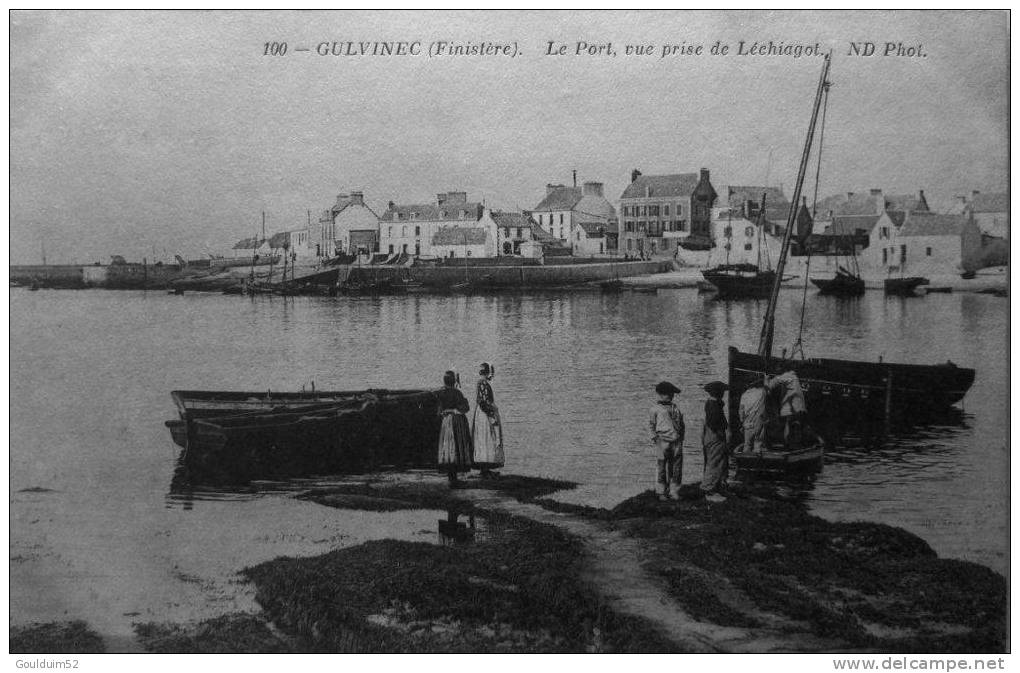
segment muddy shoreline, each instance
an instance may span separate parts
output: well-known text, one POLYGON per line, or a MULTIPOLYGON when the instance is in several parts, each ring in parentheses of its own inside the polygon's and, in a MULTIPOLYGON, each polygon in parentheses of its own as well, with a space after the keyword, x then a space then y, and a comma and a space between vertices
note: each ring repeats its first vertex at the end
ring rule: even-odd
MULTIPOLYGON (((282 557, 241 570, 241 576, 254 585, 261 614, 237 613, 188 624, 146 623, 134 626, 139 643, 149 652, 951 652, 1008 652, 1006 578, 981 565, 938 557, 923 540, 898 528, 866 522, 834 523, 807 514, 802 504, 781 498, 768 486, 736 485, 724 503, 701 500, 695 486, 684 487, 679 501, 661 502, 649 491, 624 501, 611 510, 563 504, 548 497, 571 484, 508 475, 498 480, 470 480, 463 489, 449 490, 442 481, 371 480, 303 493, 299 498, 340 510, 396 511, 402 509, 445 510, 450 516, 439 525, 441 543, 382 539, 305 558, 282 557)), ((76 646, 97 647, 86 624, 78 623, 11 628, 11 652, 64 652, 76 646)))

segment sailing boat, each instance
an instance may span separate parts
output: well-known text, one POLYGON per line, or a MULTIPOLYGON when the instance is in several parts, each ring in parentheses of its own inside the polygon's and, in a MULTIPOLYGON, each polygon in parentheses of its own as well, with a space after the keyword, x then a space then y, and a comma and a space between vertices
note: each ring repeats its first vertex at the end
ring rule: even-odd
MULTIPOLYGON (((859 297, 865 293, 865 284, 860 275, 860 271, 852 235, 843 235, 844 249, 849 246, 849 253, 845 255, 848 265, 853 268, 848 269, 842 265, 838 265, 837 271, 834 277, 830 279, 822 279, 810 278, 811 282, 819 289, 820 294, 830 295, 842 297, 859 297)), ((837 265, 840 256, 837 242, 837 265)))
MULTIPOLYGON (((964 397, 974 380, 975 370, 959 367, 952 362, 936 365, 919 365, 816 358, 786 359, 772 357, 775 315, 781 275, 786 262, 794 225, 795 211, 791 210, 777 267, 777 273, 762 329, 757 353, 742 352, 731 345, 728 355, 731 418, 737 418, 740 396, 752 382, 781 371, 792 370, 797 374, 804 392, 808 423, 816 428, 838 427, 842 423, 872 422, 907 416, 916 419, 941 413, 964 397)), ((831 56, 826 56, 815 99, 813 111, 796 185, 793 203, 799 202, 822 94, 828 90, 827 78, 831 56)))
POLYGON ((761 252, 766 209, 764 192, 756 224, 758 235, 758 255, 757 264, 744 263, 734 264, 727 263, 702 271, 703 277, 717 289, 717 298, 767 298, 776 279, 776 272, 769 267, 767 255, 763 266, 761 252))

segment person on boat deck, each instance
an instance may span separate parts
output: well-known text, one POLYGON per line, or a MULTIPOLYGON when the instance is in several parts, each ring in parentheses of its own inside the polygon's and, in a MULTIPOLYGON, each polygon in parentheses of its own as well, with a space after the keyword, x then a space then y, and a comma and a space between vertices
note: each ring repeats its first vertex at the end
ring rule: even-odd
POLYGON ((672 483, 674 497, 682 482, 682 447, 685 431, 683 415, 673 403, 673 396, 681 390, 669 382, 664 381, 657 384, 655 388, 658 398, 651 411, 650 420, 651 439, 657 450, 657 485, 663 490, 659 498, 665 500, 670 499, 672 483))
POLYGON ((474 446, 474 467, 480 469, 483 478, 490 478, 496 476, 491 470, 501 468, 505 463, 502 428, 499 408, 495 405, 492 388, 490 382, 494 375, 494 368, 487 363, 482 363, 479 372, 480 376, 477 384, 476 405, 472 420, 472 438, 474 446))
POLYGON ((470 470, 473 460, 473 450, 471 437, 466 415, 469 410, 469 403, 457 386, 457 375, 452 371, 446 371, 443 378, 444 388, 438 392, 439 410, 442 420, 438 444, 438 468, 447 474, 450 486, 455 488, 458 484, 458 473, 470 470))
POLYGON ((763 380, 755 379, 741 396, 739 404, 739 417, 744 439, 743 445, 738 452, 754 452, 760 455, 765 447, 767 391, 763 380))
POLYGON ((710 397, 705 404, 705 419, 702 436, 702 444, 704 459, 704 469, 701 490, 709 500, 720 501, 724 499, 720 491, 726 490, 729 467, 729 452, 726 439, 728 424, 724 410, 723 395, 728 389, 728 385, 717 380, 703 386, 710 397))
POLYGON ((779 409, 779 415, 784 427, 784 438, 787 449, 792 450, 798 449, 802 446, 804 419, 806 412, 806 406, 803 391, 796 373, 791 368, 783 373, 766 381, 766 388, 770 391, 779 391, 781 398, 779 409))

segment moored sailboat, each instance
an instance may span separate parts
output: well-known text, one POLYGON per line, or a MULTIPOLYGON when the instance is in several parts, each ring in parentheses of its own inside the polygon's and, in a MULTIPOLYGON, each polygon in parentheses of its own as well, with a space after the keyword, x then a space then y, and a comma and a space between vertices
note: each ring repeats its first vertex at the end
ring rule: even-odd
MULTIPOLYGON (((898 417, 923 418, 941 412, 962 399, 974 381, 975 370, 956 366, 951 362, 935 365, 902 364, 821 358, 774 358, 772 354, 776 300, 780 286, 778 280, 774 285, 756 353, 742 352, 733 346, 729 348, 728 358, 731 418, 737 418, 739 398, 751 383, 783 371, 795 371, 804 394, 808 423, 817 428, 838 427, 844 422, 876 421, 898 417)), ((826 80, 830 61, 826 57, 798 176, 794 200, 799 200, 821 100, 828 87, 826 80)), ((794 223, 792 210, 776 271, 781 274, 787 258, 794 223)))

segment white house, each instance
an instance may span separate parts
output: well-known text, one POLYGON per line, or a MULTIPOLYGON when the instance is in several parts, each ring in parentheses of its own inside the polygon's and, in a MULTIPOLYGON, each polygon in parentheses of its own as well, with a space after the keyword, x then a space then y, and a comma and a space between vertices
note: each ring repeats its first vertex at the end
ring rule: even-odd
POLYGON ((905 213, 901 211, 887 211, 879 219, 871 233, 869 246, 859 254, 863 267, 886 274, 897 272, 909 275, 925 275, 956 274, 974 264, 981 254, 981 232, 973 218, 963 215, 950 215, 919 211, 905 213))
POLYGON ((496 246, 495 233, 495 228, 491 226, 482 226, 480 222, 473 225, 466 223, 462 225, 446 225, 440 226, 433 231, 430 243, 430 254, 439 257, 490 257, 494 256, 496 246))
POLYGON ((958 203, 955 211, 968 216, 972 214, 976 223, 982 234, 1003 238, 1008 238, 1009 222, 1009 195, 1005 193, 983 193, 976 190, 972 192, 969 200, 964 196, 957 196, 958 203))
POLYGON ((592 257, 610 254, 615 250, 616 246, 611 244, 613 240, 612 236, 617 233, 609 228, 615 229, 615 225, 596 222, 578 222, 571 227, 570 243, 571 251, 574 256, 592 257))
POLYGON ((521 255, 521 246, 526 242, 540 240, 538 232, 539 226, 529 213, 493 210, 486 208, 480 221, 481 226, 494 228, 496 239, 496 255, 521 255))
POLYGON ((531 215, 543 229, 564 243, 568 243, 574 231, 574 227, 582 222, 597 225, 601 224, 606 230, 616 230, 616 210, 604 195, 604 188, 602 182, 583 182, 582 187, 567 187, 561 184, 546 184, 546 195, 532 211, 531 215))
POLYGON ((335 204, 328 210, 324 211, 317 224, 312 225, 308 234, 308 251, 310 255, 318 257, 332 257, 339 254, 355 254, 361 247, 361 252, 378 252, 378 247, 371 248, 372 243, 366 241, 378 236, 379 216, 365 204, 363 192, 355 191, 348 194, 339 194, 335 204), (370 232, 367 237, 365 232, 370 232))
MULTIPOLYGON (((433 241, 437 232, 443 229, 462 229, 481 228, 488 231, 489 226, 479 224, 484 208, 481 203, 468 201, 466 192, 450 192, 438 194, 436 204, 424 204, 398 205, 391 201, 377 223, 379 235, 379 251, 388 254, 404 253, 417 256, 448 256, 449 245, 441 242, 439 251, 433 248, 433 241)), ((494 233, 488 245, 486 257, 495 255, 496 242, 494 233)), ((446 242, 453 234, 447 232, 439 239, 446 242)), ((462 250, 457 256, 464 256, 464 240, 461 240, 462 250)), ((473 245, 468 241, 467 246, 473 245)), ((474 256, 480 255, 475 251, 474 256)))

